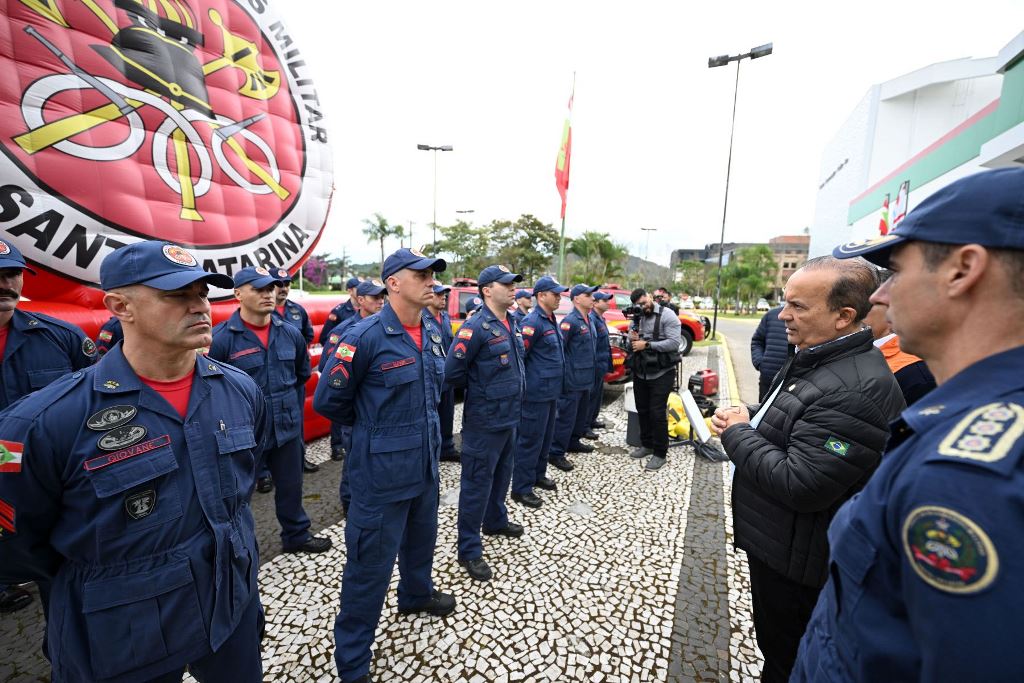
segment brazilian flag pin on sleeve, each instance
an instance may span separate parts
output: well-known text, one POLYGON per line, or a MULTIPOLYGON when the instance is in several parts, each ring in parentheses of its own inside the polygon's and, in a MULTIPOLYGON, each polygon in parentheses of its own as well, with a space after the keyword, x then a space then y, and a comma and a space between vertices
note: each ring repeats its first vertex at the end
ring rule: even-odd
POLYGON ((845 456, 849 450, 850 444, 839 439, 833 435, 825 442, 825 449, 836 455, 845 456))

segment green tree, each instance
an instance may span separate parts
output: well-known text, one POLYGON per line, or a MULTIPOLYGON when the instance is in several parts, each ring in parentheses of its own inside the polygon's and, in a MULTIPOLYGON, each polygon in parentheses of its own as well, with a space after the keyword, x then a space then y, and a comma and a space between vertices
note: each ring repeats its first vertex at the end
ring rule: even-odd
POLYGON ((545 224, 531 214, 523 214, 515 222, 507 221, 493 221, 488 227, 491 245, 494 250, 494 261, 506 264, 515 272, 522 274, 526 282, 531 282, 546 271, 559 246, 559 233, 549 224, 545 224))
POLYGON ((677 264, 676 269, 679 274, 678 287, 681 291, 692 296, 703 296, 707 289, 706 285, 708 272, 709 269, 705 263, 698 261, 682 261, 677 264))
POLYGON ((622 278, 624 274, 624 267, 628 252, 625 247, 611 241, 608 234, 589 231, 571 241, 567 248, 567 252, 578 257, 571 269, 571 280, 579 282, 586 282, 590 284, 600 284, 622 278))
POLYGON ((447 254, 451 256, 449 269, 453 276, 458 276, 475 278, 481 269, 488 264, 491 242, 488 229, 475 227, 471 224, 461 220, 450 226, 439 226, 443 238, 426 250, 430 255, 447 254))
POLYGON ((363 233, 367 238, 368 243, 376 241, 379 242, 381 255, 380 263, 383 264, 384 260, 384 243, 387 238, 392 237, 402 238, 404 231, 402 224, 390 224, 386 218, 379 213, 375 213, 373 219, 363 219, 364 224, 363 233))
POLYGON ((756 306, 756 299, 764 296, 772 290, 777 272, 777 264, 772 250, 765 244, 737 250, 722 271, 722 291, 725 296, 733 297, 737 314, 743 309, 754 310, 756 306))

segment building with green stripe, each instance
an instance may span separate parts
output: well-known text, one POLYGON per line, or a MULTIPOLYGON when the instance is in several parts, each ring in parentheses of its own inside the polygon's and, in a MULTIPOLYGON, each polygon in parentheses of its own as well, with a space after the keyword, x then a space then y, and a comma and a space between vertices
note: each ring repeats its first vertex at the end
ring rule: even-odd
POLYGON ((1001 48, 996 56, 982 59, 960 59, 931 65, 870 88, 824 151, 814 220, 811 231, 810 257, 828 254, 835 245, 878 235, 883 202, 888 194, 891 218, 901 183, 909 182, 908 206, 910 210, 929 194, 959 178, 985 169, 1024 164, 1024 32, 1001 48))

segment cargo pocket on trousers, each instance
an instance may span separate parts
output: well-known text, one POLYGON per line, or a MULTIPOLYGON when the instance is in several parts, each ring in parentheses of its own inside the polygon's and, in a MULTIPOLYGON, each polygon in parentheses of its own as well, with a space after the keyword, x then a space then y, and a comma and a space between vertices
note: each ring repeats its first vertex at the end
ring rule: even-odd
POLYGON ((94 678, 114 677, 146 666, 205 641, 206 635, 193 576, 187 559, 181 559, 169 565, 148 571, 86 582, 83 593, 83 608, 94 678))
POLYGON ((382 541, 382 521, 383 515, 379 513, 368 513, 361 510, 356 506, 349 509, 345 530, 346 546, 352 560, 364 566, 374 567, 383 564, 382 541))

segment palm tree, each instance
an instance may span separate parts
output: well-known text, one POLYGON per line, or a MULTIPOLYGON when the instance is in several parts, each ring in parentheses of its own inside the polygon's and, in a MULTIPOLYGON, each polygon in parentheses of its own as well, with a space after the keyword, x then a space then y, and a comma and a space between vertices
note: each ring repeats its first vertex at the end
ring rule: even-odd
POLYGON ((573 239, 567 250, 578 257, 581 262, 574 270, 575 279, 587 282, 591 284, 599 284, 619 278, 623 275, 623 268, 628 252, 626 248, 611 241, 608 234, 589 231, 577 238, 573 239))
POLYGON ((367 238, 368 242, 378 241, 380 245, 381 257, 380 263, 383 267, 384 259, 384 241, 389 237, 396 237, 401 238, 404 233, 403 226, 400 224, 391 225, 380 213, 374 213, 374 219, 363 219, 364 226, 363 233, 367 238))

